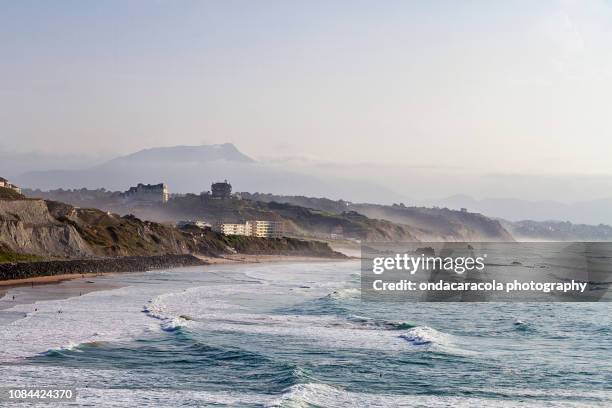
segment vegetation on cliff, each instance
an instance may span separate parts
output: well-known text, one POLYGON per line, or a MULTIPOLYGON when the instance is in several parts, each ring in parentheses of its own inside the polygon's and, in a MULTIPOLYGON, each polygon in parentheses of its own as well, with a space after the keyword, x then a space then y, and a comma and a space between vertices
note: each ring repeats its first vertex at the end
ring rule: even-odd
POLYGON ((18 200, 25 199, 25 196, 19 193, 12 189, 3 187, 0 187, 0 199, 3 200, 18 200))
POLYGON ((21 200, 0 200, 0 241, 4 262, 31 260, 33 256, 59 259, 72 258, 97 258, 102 257, 198 254, 217 256, 235 251, 249 253, 281 253, 329 257, 339 256, 327 245, 287 239, 270 239, 253 237, 248 239, 225 236, 209 229, 193 228, 179 229, 171 225, 142 220, 132 215, 121 216, 112 213, 90 208, 81 209, 59 202, 30 199, 21 200))
POLYGON ((242 196, 249 199, 267 203, 280 203, 298 207, 305 207, 315 211, 320 211, 330 214, 344 214, 355 212, 379 221, 384 220, 393 225, 400 226, 418 240, 427 241, 512 241, 513 237, 498 220, 492 219, 481 214, 464 211, 457 211, 444 208, 433 208, 398 205, 382 205, 361 203, 353 203, 342 200, 332 200, 325 198, 319 198, 300 196, 289 196, 255 193, 241 193, 242 196))
POLYGON ((175 221, 185 219, 203 219, 209 222, 239 222, 250 219, 281 220, 285 222, 286 230, 291 236, 318 239, 344 239, 378 241, 513 241, 512 236, 498 221, 477 213, 451 210, 444 208, 411 207, 399 205, 358 204, 340 200, 299 196, 289 196, 255 193, 240 193, 242 199, 235 197, 225 200, 214 200, 205 195, 188 194, 172 197, 167 203, 142 206, 126 203, 118 199, 119 193, 102 190, 55 190, 48 192, 31 192, 49 198, 59 198, 80 206, 100 204, 102 208, 122 214, 134 213, 141 218, 159 221, 175 221))
POLYGON ((351 211, 342 203, 344 211, 336 212, 331 200, 327 200, 331 205, 325 209, 311 208, 279 202, 268 202, 234 198, 226 200, 215 200, 204 195, 188 194, 171 198, 166 204, 154 204, 145 206, 131 205, 118 199, 118 194, 104 190, 56 190, 48 192, 33 191, 28 194, 49 199, 59 199, 78 206, 93 206, 122 214, 132 213, 143 219, 172 222, 185 219, 203 219, 209 222, 240 222, 251 219, 272 220, 283 220, 287 231, 291 236, 315 239, 328 239, 332 236, 349 239, 387 241, 414 241, 415 237, 408 226, 395 225, 387 220, 372 219, 351 211))
POLYGON ((41 259, 41 257, 35 255, 29 254, 24 254, 15 252, 0 242, 0 263, 10 263, 32 261, 36 261, 41 259))

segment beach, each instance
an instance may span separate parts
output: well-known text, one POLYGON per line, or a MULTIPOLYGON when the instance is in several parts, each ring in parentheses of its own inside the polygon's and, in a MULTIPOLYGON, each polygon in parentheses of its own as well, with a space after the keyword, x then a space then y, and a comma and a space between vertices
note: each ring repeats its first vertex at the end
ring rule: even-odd
MULTIPOLYGON (((323 262, 334 261, 334 259, 326 258, 303 256, 281 255, 267 255, 236 254, 234 255, 226 255, 218 257, 214 257, 198 255, 194 256, 206 264, 212 265, 225 264, 253 263, 272 262, 323 262)), ((126 271, 116 270, 118 271, 90 273, 74 273, 43 276, 38 276, 29 278, 0 280, 0 294, 7 291, 8 288, 35 284, 34 285, 58 283, 68 280, 76 280, 94 277, 107 276, 119 273, 128 273, 137 271, 126 271)))
MULTIPOLYGON (((15 305, 42 300, 62 299, 80 295, 99 290, 106 290, 120 287, 115 283, 110 282, 108 278, 118 274, 133 273, 142 273, 131 271, 116 271, 112 272, 88 273, 77 273, 43 276, 21 279, 0 280, 0 310, 9 308, 15 305)), ((287 262, 327 262, 338 261, 333 259, 302 256, 280 255, 263 255, 235 254, 221 257, 195 256, 206 265, 247 264, 287 262)))

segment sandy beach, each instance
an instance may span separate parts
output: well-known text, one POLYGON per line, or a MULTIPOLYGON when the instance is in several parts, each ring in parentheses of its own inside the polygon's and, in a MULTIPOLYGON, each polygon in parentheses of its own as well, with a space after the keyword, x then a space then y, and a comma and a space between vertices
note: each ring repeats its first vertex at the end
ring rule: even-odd
MULTIPOLYGON (((9 308, 17 304, 32 303, 39 300, 61 299, 81 295, 95 291, 118 288, 118 285, 105 282, 104 278, 119 274, 141 274, 147 272, 123 272, 73 274, 68 274, 9 280, 0 281, 0 310, 9 308)), ((233 264, 294 262, 337 262, 337 259, 302 256, 267 255, 253 255, 238 254, 221 257, 196 256, 200 259, 210 265, 233 264)))
MULTIPOLYGON (((195 256, 208 264, 214 265, 219 264, 244 263, 282 262, 326 262, 337 261, 337 259, 302 256, 268 255, 253 255, 238 254, 219 257, 195 256)), ((74 280, 111 275, 119 273, 133 273, 131 272, 124 272, 118 271, 116 272, 93 273, 75 274, 67 274, 47 276, 43 276, 31 278, 6 280, 0 281, 0 294, 8 287, 57 283, 68 280, 74 280)))

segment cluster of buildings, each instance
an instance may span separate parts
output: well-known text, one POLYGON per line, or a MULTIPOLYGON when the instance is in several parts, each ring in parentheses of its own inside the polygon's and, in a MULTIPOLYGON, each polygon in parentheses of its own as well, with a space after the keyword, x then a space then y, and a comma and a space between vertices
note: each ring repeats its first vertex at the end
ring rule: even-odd
MULTIPOLYGON (((160 203, 164 203, 168 202, 170 195, 167 185, 165 183, 153 184, 145 184, 139 183, 136 187, 131 187, 126 191, 121 194, 121 198, 125 201, 131 204, 138 204, 143 205, 160 203)), ((216 182, 212 184, 210 193, 205 193, 205 196, 214 199, 223 200, 232 198, 232 186, 226 180, 222 182, 216 182)))
POLYGON ((181 220, 176 223, 177 227, 182 228, 189 227, 210 228, 225 235, 233 235, 248 236, 268 238, 280 238, 284 236, 284 229, 282 221, 252 220, 246 221, 243 223, 228 223, 220 222, 212 225, 203 220, 181 220))
POLYGON ((7 188, 15 191, 16 192, 21 194, 21 189, 17 186, 9 182, 7 179, 0 177, 0 187, 5 188, 7 188))
POLYGON ((217 223, 213 229, 226 235, 234 235, 249 236, 271 238, 281 238, 284 234, 284 227, 282 221, 252 220, 242 223, 217 223))
MULTIPOLYGON (((226 235, 234 235, 273 238, 281 238, 284 234, 284 226, 282 221, 252 220, 245 221, 244 223, 226 223, 222 222, 218 223, 213 226, 202 220, 184 220, 177 223, 178 227, 194 226, 202 228, 211 228, 226 235)), ((121 198, 127 203, 139 205, 149 205, 168 202, 170 194, 166 183, 154 184, 144 184, 140 183, 121 194, 121 198)), ((219 200, 224 200, 232 198, 232 186, 226 180, 222 182, 216 182, 212 184, 210 194, 206 193, 206 197, 219 200)))

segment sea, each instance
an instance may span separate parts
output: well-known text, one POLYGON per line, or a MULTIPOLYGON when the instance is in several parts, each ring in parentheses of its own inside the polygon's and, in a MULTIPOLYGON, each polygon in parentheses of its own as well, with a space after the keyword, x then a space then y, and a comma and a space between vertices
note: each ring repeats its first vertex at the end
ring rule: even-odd
MULTIPOLYGON (((369 407, 612 407, 612 320, 610 303, 434 303, 370 302, 360 300, 360 261, 342 261, 213 265, 81 279, 79 285, 99 285, 102 289, 91 291, 66 291, 60 299, 36 297, 34 291, 48 292, 51 285, 11 289, 0 302, 0 387, 51 387, 76 389, 77 399, 62 406, 121 407, 369 407)), ((1 401, 0 406, 29 406, 1 401)), ((74 281, 56 285, 75 285, 74 281)))

